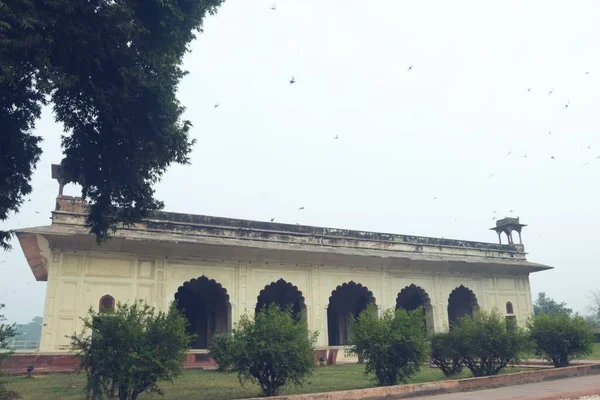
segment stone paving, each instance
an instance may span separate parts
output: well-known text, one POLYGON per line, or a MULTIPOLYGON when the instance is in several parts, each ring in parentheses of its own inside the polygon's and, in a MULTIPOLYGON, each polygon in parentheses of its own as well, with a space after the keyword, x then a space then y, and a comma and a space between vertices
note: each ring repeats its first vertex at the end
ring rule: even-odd
POLYGON ((600 400, 600 375, 591 375, 589 376, 554 380, 536 383, 492 389, 462 393, 456 393, 434 396, 419 397, 419 399, 426 400, 477 400, 481 399, 490 400, 558 400, 577 399, 582 398, 586 399, 600 400))

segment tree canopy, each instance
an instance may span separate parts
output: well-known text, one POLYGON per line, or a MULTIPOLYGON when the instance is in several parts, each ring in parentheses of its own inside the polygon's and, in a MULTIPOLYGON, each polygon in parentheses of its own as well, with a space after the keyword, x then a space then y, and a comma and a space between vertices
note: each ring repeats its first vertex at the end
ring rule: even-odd
MULTIPOLYGON (((91 207, 87 225, 100 242, 120 225, 130 225, 163 206, 162 202, 154 198, 153 186, 172 162, 186 164, 194 141, 189 136, 191 122, 182 119, 183 108, 176 98, 177 85, 185 74, 181 67, 182 59, 206 15, 214 13, 223 0, 94 0, 86 1, 54 0, 0 0, 0 156, 0 221, 6 220, 11 212, 18 212, 25 198, 31 191, 31 175, 41 155, 41 137, 32 134, 42 106, 51 101, 57 122, 64 124, 65 132, 62 141, 65 157, 61 162, 66 180, 82 185, 82 196, 88 200, 91 207)), ((7 248, 11 232, 0 232, 0 246, 7 248)))
POLYGON ((545 292, 539 292, 538 296, 533 305, 534 311, 534 315, 546 314, 557 313, 563 313, 570 314, 572 313, 572 309, 566 307, 566 303, 564 302, 558 303, 553 299, 547 296, 546 296, 545 292))

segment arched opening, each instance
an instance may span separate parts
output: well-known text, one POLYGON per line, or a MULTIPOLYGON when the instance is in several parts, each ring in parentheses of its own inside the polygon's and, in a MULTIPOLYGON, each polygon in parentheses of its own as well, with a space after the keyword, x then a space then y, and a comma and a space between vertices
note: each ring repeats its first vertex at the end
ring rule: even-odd
POLYGON ((411 311, 421 307, 423 310, 425 315, 424 319, 425 329, 433 332, 433 310, 429 296, 421 287, 412 284, 399 291, 396 301, 396 309, 403 309, 407 311, 411 311))
POLYGON ((514 313, 514 310, 513 305, 510 301, 506 303, 506 314, 511 315, 515 314, 514 313))
POLYGON ((102 312, 109 312, 114 310, 115 306, 115 300, 112 296, 108 295, 105 295, 100 299, 99 304, 99 311, 102 312))
POLYGON ((375 299, 371 291, 366 287, 351 281, 336 288, 329 299, 329 305, 327 311, 329 345, 333 346, 338 345, 345 345, 352 339, 351 324, 353 319, 357 318, 361 312, 365 310, 371 304, 376 305, 375 299))
POLYGON ((448 316, 450 328, 457 323, 459 319, 467 315, 473 315, 479 308, 476 296, 471 290, 462 285, 452 291, 448 300, 448 316))
POLYGON ((224 288, 214 280, 210 280, 204 276, 187 282, 178 288, 175 298, 177 302, 177 306, 184 314, 189 322, 187 329, 188 333, 197 335, 196 339, 192 344, 192 348, 197 349, 207 349, 210 345, 213 335, 217 333, 224 333, 230 331, 231 323, 231 306, 229 300, 229 296, 224 288))
POLYGON ((285 310, 289 308, 291 309, 293 317, 299 319, 305 317, 306 313, 305 299, 304 298, 301 291, 295 286, 280 278, 277 282, 274 282, 264 288, 260 293, 258 297, 255 312, 260 311, 263 307, 274 304, 285 310))

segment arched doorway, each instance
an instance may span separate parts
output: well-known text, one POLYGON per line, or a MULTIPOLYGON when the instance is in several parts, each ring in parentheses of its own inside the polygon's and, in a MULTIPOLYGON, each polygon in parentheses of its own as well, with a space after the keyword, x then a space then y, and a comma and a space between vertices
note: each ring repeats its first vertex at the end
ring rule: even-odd
POLYGON ((452 291, 448 300, 448 316, 450 328, 457 323, 459 319, 467 315, 473 315, 479 308, 477 299, 473 291, 462 285, 452 291))
POLYGON ((229 300, 229 296, 224 288, 214 280, 209 280, 207 277, 203 276, 197 279, 193 279, 179 287, 175 297, 177 302, 177 306, 184 314, 189 322, 188 329, 188 333, 197 335, 196 340, 192 344, 192 348, 197 349, 207 349, 210 345, 212 336, 217 333, 224 333, 230 331, 231 323, 231 306, 229 300))
POLYGON ((401 290, 398 294, 396 301, 396 309, 403 309, 407 311, 411 311, 420 307, 423 309, 425 316, 424 321, 426 330, 432 332, 434 325, 433 310, 429 296, 421 287, 411 284, 401 290))
POLYGON ((268 285, 261 291, 258 297, 255 312, 259 311, 264 307, 273 304, 277 305, 283 310, 291 308, 292 314, 297 319, 305 317, 306 313, 305 299, 304 298, 301 291, 295 286, 280 278, 279 280, 268 285))
POLYGON ((366 287, 351 281, 336 288, 329 299, 329 305, 327 310, 328 328, 328 337, 330 346, 343 345, 347 344, 352 338, 351 325, 352 320, 358 317, 360 313, 366 309, 371 304, 376 305, 375 299, 371 291, 366 287))

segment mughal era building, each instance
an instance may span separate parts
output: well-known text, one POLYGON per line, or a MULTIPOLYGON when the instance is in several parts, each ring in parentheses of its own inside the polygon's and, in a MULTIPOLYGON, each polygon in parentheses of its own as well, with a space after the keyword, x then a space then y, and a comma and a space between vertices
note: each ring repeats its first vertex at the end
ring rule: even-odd
MULTIPOLYGON (((82 329, 81 320, 89 308, 114 307, 115 302, 130 302, 136 299, 145 299, 154 307, 165 311, 176 299, 190 322, 190 329, 198 335, 194 348, 203 354, 215 333, 228 331, 244 313, 252 314, 266 304, 272 303, 292 307, 296 314, 306 319, 310 330, 319 332, 317 348, 326 349, 345 345, 351 337, 350 320, 372 303, 380 310, 400 307, 410 310, 422 305, 426 314, 426 327, 430 332, 446 330, 457 318, 480 309, 498 309, 508 317, 522 321, 532 314, 532 301, 529 282, 529 274, 551 268, 528 261, 520 238, 522 225, 518 219, 503 219, 494 228, 499 238, 507 236, 508 244, 499 244, 304 226, 165 212, 157 212, 133 228, 119 229, 107 243, 99 246, 84 226, 87 210, 82 198, 63 196, 62 189, 53 212, 51 225, 17 230, 17 237, 36 280, 47 282, 47 289, 40 352, 67 352, 69 343, 65 336, 82 329), (519 244, 514 243, 512 232, 518 232, 519 244)), ((353 356, 350 352, 340 351, 337 360, 353 356)))

